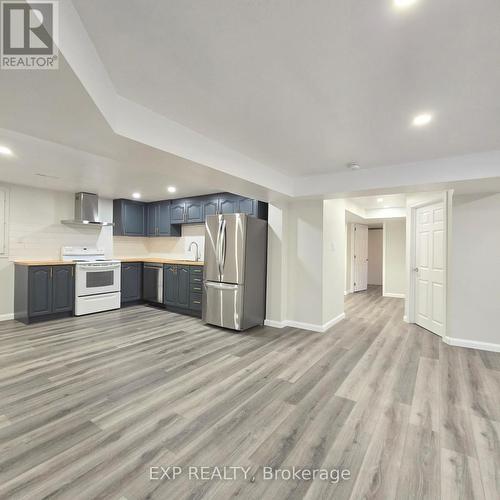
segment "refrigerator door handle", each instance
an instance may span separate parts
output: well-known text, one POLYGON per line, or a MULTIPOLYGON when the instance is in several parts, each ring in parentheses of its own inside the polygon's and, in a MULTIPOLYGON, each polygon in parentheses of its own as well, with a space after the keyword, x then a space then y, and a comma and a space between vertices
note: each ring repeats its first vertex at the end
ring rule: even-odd
POLYGON ((226 221, 224 218, 222 223, 221 238, 221 277, 223 276, 226 258, 226 221))
POLYGON ((205 287, 210 288, 212 288, 222 290, 233 290, 238 289, 239 285, 235 284, 231 284, 212 282, 205 282, 205 287))
POLYGON ((221 245, 222 229, 222 225, 223 221, 222 217, 219 217, 219 223, 217 236, 216 245, 216 264, 218 269, 219 277, 219 281, 221 278, 222 271, 221 268, 221 245))

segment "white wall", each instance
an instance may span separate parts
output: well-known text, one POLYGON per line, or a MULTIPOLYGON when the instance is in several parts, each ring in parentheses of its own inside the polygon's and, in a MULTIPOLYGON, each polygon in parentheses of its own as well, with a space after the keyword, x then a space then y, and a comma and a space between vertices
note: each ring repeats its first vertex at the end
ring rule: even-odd
POLYGON ((323 331, 343 316, 345 276, 345 205, 343 200, 331 200, 324 202, 320 200, 311 201, 295 201, 281 206, 271 205, 269 213, 268 267, 266 324, 273 326, 282 326, 289 325, 312 330, 323 331))
POLYGON ((323 202, 323 291, 322 295, 323 303, 323 309, 322 324, 327 325, 340 319, 344 316, 344 296, 346 269, 346 248, 345 201, 341 199, 327 200, 323 202))
POLYGON ((368 285, 382 285, 383 279, 383 229, 369 229, 368 234, 368 285))
POLYGON ((500 349, 500 330, 499 326, 500 296, 500 194, 480 195, 454 196, 451 229, 451 241, 449 270, 448 311, 448 337, 467 341, 458 345, 500 349), (481 343, 491 344, 482 347, 481 343))
POLYGON ((281 325, 286 319, 287 297, 288 293, 287 270, 288 248, 287 250, 288 238, 286 231, 287 229, 287 214, 288 208, 286 204, 276 204, 269 204, 268 223, 268 245, 267 268, 266 318, 269 324, 281 325))
POLYGON ((9 193, 7 187, 0 186, 0 257, 6 256, 8 252, 8 235, 7 231, 8 227, 7 225, 8 217, 8 203, 9 193))
POLYGON ((323 325, 322 302, 323 272, 323 201, 316 200, 312 201, 302 201, 290 203, 287 223, 288 249, 287 267, 288 281, 287 320, 295 322, 317 325, 323 325))
POLYGON ((405 297, 407 288, 406 257, 406 221, 388 221, 384 222, 383 237, 384 244, 383 253, 383 295, 391 297, 405 297))

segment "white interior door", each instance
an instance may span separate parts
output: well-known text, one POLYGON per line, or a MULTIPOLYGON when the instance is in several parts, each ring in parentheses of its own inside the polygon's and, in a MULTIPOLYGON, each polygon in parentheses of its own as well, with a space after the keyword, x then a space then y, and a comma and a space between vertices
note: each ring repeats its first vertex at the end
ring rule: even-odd
POLYGON ((415 275, 415 323, 441 336, 444 334, 445 288, 444 283, 446 258, 444 216, 444 203, 439 203, 416 209, 416 234, 415 265, 414 271, 415 275))
POLYGON ((353 288, 355 292, 365 290, 367 289, 368 275, 368 226, 360 224, 354 224, 354 243, 353 247, 354 267, 354 283, 353 288))

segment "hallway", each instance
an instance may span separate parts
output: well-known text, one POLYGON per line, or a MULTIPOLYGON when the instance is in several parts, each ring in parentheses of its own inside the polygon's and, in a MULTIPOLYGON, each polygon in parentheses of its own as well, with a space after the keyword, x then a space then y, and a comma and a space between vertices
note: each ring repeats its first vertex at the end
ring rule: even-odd
MULTIPOLYGON (((496 498, 500 493, 500 485, 497 474, 500 464, 500 354, 449 346, 437 336, 420 327, 403 322, 404 299, 383 298, 381 287, 371 286, 368 290, 346 296, 346 321, 352 324, 351 333, 357 328, 361 336, 376 337, 335 394, 357 401, 351 419, 357 406, 362 425, 356 432, 363 437, 365 431, 373 435, 368 445, 351 498, 373 497, 380 498, 496 498), (365 415, 363 408, 377 423, 364 421, 365 415), (397 489, 393 477, 399 477, 397 489)), ((354 452, 350 446, 355 442, 359 452, 360 443, 354 434, 345 440, 348 456, 354 452)), ((337 456, 344 456, 340 450, 337 456)))

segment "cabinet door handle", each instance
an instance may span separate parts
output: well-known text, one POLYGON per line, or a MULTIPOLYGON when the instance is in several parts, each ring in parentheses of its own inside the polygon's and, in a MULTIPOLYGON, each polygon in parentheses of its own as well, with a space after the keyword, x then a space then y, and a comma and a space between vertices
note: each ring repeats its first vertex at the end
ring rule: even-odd
POLYGON ((54 277, 53 276, 53 269, 51 266, 50 271, 50 278, 54 277))
POLYGON ((199 301, 193 300, 193 303, 196 304, 201 304, 201 302, 199 301))

